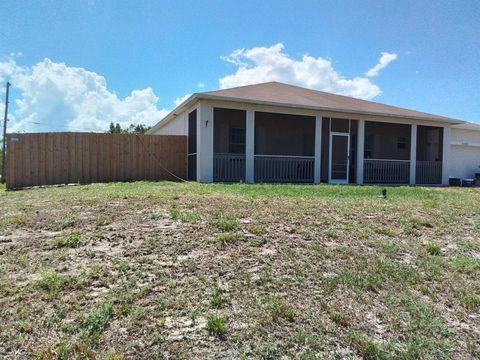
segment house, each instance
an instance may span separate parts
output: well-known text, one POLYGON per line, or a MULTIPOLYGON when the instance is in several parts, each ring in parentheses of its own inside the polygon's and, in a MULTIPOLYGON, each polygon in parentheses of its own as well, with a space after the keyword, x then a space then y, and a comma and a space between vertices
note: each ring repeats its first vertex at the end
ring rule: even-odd
POLYGON ((473 177, 475 172, 480 172, 480 126, 463 121, 392 106, 275 82, 269 82, 222 90, 194 94, 152 128, 150 134, 179 135, 188 135, 188 179, 203 182, 242 182, 253 183, 263 182, 363 184, 448 184, 450 177, 473 177))

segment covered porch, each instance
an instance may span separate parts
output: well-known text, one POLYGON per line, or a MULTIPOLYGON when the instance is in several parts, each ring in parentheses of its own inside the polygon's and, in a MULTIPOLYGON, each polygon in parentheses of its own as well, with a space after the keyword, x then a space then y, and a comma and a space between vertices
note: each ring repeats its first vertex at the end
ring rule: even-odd
POLYGON ((211 146, 210 161, 203 155, 198 159, 193 159, 206 175, 205 179, 216 182, 279 183, 317 183, 321 182, 343 184, 442 184, 444 128, 412 123, 370 121, 342 118, 331 118, 323 116, 212 107, 211 112, 213 120, 213 125, 199 119, 197 125, 200 131, 209 134, 205 140, 200 133, 197 141, 207 147, 211 146), (202 162, 211 164, 210 176, 208 169, 202 162))
POLYGON ((247 111, 226 109, 214 108, 214 129, 213 180, 217 182, 246 182, 247 167, 246 154, 247 150, 253 153, 253 182, 260 183, 314 183, 314 173, 315 117, 262 112, 255 112, 253 120, 253 133, 254 141, 247 142, 247 111))
POLYGON ((438 127, 365 121, 364 138, 363 182, 367 184, 442 184, 443 129, 438 127))

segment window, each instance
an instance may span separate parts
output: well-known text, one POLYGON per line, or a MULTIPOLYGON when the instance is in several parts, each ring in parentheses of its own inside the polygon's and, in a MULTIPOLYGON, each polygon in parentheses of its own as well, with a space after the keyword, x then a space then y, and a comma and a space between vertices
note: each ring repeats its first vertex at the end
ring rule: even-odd
POLYGON ((232 153, 245 153, 245 129, 243 128, 230 128, 229 147, 229 152, 232 153))
POLYGON ((397 140, 397 149, 406 149, 406 147, 407 139, 404 137, 398 137, 397 140))

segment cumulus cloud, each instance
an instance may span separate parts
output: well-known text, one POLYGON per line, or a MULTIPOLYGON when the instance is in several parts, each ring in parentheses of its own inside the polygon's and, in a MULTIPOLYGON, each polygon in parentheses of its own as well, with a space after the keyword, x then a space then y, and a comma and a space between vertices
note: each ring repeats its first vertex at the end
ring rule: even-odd
POLYGON ((176 98, 174 102, 175 107, 179 106, 181 104, 191 96, 193 94, 187 93, 189 94, 186 94, 182 97, 176 98))
POLYGON ((152 89, 133 90, 130 95, 122 99, 108 89, 105 78, 84 68, 72 67, 46 59, 31 67, 19 66, 13 56, 8 59, 0 63, 0 80, 3 84, 8 78, 13 84, 13 88, 19 95, 13 106, 13 111, 9 117, 11 121, 9 128, 10 132, 33 131, 106 131, 110 122, 119 123, 122 127, 140 123, 152 125, 159 121, 168 113, 168 109, 157 109, 158 98, 152 89))
POLYGON ((388 66, 389 63, 397 59, 397 54, 393 53, 382 52, 379 61, 379 63, 369 70, 364 74, 368 77, 373 77, 378 76, 380 71, 388 66))
MULTIPOLYGON (((234 74, 228 75, 219 79, 219 85, 221 89, 270 81, 277 81, 314 89, 350 96, 362 99, 371 99, 381 94, 381 89, 368 78, 359 76, 348 79, 335 70, 330 60, 319 57, 305 55, 299 60, 294 59, 284 52, 284 46, 281 42, 269 47, 256 47, 249 49, 238 49, 222 59, 236 66, 237 70, 234 74)), ((383 67, 379 68, 377 72, 391 61, 387 57, 388 62, 383 67)))

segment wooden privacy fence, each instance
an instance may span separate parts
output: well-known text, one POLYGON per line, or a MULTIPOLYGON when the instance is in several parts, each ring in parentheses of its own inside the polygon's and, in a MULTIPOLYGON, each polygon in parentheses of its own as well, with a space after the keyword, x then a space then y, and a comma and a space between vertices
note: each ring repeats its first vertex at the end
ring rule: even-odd
POLYGON ((34 133, 30 134, 11 134, 7 136, 6 169, 6 184, 9 189, 42 185, 120 181, 149 180, 153 181, 162 180, 175 180, 186 178, 186 161, 187 138, 182 136, 119 134, 76 133, 34 133))

